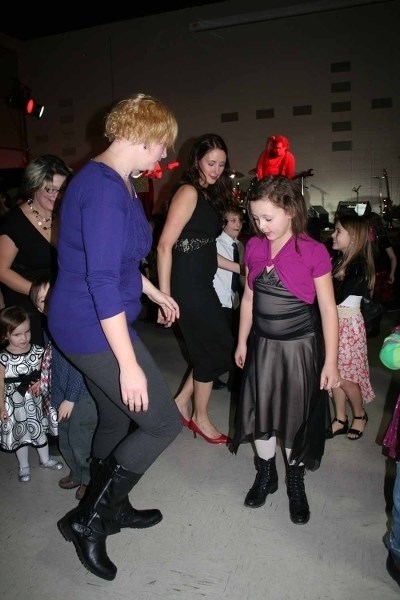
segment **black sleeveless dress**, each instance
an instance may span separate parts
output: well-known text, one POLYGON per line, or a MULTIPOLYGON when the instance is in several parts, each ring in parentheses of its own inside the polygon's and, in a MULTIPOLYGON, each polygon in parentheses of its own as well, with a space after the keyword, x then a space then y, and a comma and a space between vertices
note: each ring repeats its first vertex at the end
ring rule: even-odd
POLYGON ((171 278, 171 294, 180 306, 179 328, 185 343, 190 364, 193 368, 195 380, 203 382, 212 381, 224 373, 230 370, 233 364, 234 340, 213 284, 214 276, 218 266, 217 257, 216 238, 222 228, 222 218, 203 194, 199 193, 196 206, 192 216, 184 228, 173 249, 173 258, 171 278))
MULTIPOLYGON (((57 249, 45 239, 24 214, 20 208, 16 207, 7 213, 0 222, 0 235, 7 235, 14 243, 18 251, 11 267, 18 274, 30 281, 42 276, 55 276, 57 269, 57 249)), ((31 343, 44 346, 43 330, 46 326, 46 318, 35 308, 27 295, 15 291, 3 284, 1 288, 4 296, 5 306, 18 305, 24 307, 30 316, 31 336, 31 343)))
POLYGON ((249 341, 249 347, 244 370, 239 404, 237 409, 235 435, 229 449, 236 453, 241 443, 275 436, 280 439, 283 447, 292 449, 289 461, 303 462, 310 471, 318 468, 324 451, 325 441, 331 429, 331 424, 328 391, 320 390, 320 375, 324 360, 324 347, 319 315, 316 305, 310 305, 292 295, 283 285, 274 268, 268 273, 266 269, 254 280, 253 313, 253 326, 249 341))

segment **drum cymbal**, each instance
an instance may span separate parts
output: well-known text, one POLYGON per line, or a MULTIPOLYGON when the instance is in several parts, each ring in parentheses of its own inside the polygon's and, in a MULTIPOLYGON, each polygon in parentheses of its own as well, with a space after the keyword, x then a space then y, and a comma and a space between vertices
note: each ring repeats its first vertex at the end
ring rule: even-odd
POLYGON ((254 175, 252 176, 256 175, 256 168, 254 168, 248 171, 249 176, 250 175, 254 175))
POLYGON ((244 177, 244 174, 238 171, 232 169, 228 171, 228 175, 233 179, 241 178, 244 177))

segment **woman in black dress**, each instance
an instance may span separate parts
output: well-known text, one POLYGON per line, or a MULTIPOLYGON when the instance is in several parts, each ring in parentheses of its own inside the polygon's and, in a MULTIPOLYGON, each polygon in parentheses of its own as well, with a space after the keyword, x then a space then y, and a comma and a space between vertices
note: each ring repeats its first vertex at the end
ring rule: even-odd
POLYGON ((182 416, 183 424, 211 444, 225 444, 228 440, 227 436, 218 431, 209 419, 208 408, 214 379, 231 369, 233 356, 233 338, 213 284, 213 279, 218 266, 238 273, 239 265, 216 254, 216 237, 221 231, 223 210, 231 195, 228 176, 229 163, 227 147, 221 137, 215 134, 205 134, 195 141, 189 157, 189 165, 172 197, 169 207, 165 224, 157 246, 159 286, 164 293, 173 294, 180 307, 179 327, 187 349, 191 370, 175 400, 182 416), (194 400, 193 411, 191 405, 192 395, 194 400))
POLYGON ((44 342, 42 329, 43 317, 34 307, 29 298, 30 287, 33 280, 44 275, 55 276, 57 265, 56 243, 58 230, 55 210, 72 172, 70 168, 57 156, 49 154, 40 156, 32 161, 25 169, 23 180, 23 195, 25 200, 6 214, 2 219, 0 225, 0 280, 5 306, 17 305, 24 307, 30 316, 31 332, 31 343, 43 346, 44 342))

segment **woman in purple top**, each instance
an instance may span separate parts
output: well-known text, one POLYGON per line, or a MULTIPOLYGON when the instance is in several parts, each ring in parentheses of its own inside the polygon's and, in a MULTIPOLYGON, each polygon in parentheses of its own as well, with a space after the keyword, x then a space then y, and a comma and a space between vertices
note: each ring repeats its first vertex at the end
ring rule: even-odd
POLYGON ((107 535, 118 532, 123 527, 144 528, 157 524, 163 516, 157 509, 138 511, 129 504, 128 494, 144 473, 181 430, 180 416, 172 396, 158 368, 136 333, 134 323, 141 309, 142 292, 160 307, 165 325, 170 326, 179 316, 178 304, 169 296, 159 291, 140 271, 141 260, 149 253, 151 242, 151 230, 134 187, 134 177, 147 170, 153 170, 157 162, 164 158, 176 139, 177 123, 171 110, 157 99, 140 94, 118 103, 106 117, 105 132, 110 144, 106 150, 85 165, 73 179, 62 207, 58 248, 59 270, 49 303, 48 317, 50 332, 56 344, 71 362, 82 372, 98 408, 98 427, 94 436, 92 454, 95 467, 85 495, 79 506, 65 515, 57 524, 66 540, 73 542, 80 560, 88 570, 99 577, 109 580, 115 579, 117 568, 107 556, 105 544, 107 535))
POLYGON ((237 411, 235 437, 229 449, 236 453, 241 442, 253 442, 256 449, 256 478, 245 499, 245 505, 254 508, 262 506, 268 494, 278 489, 278 477, 275 461, 277 438, 281 440, 287 464, 287 488, 291 521, 297 524, 307 523, 310 513, 304 486, 305 468, 312 470, 317 469, 324 451, 325 437, 330 425, 328 390, 340 383, 337 365, 338 345, 338 318, 332 283, 330 258, 326 247, 306 234, 307 212, 303 196, 297 184, 283 176, 272 176, 257 182, 248 193, 247 206, 251 225, 256 234, 246 245, 244 262, 246 266, 247 279, 241 305, 239 334, 235 357, 237 365, 244 369, 240 400, 237 411), (315 303, 317 297, 319 312, 315 303))

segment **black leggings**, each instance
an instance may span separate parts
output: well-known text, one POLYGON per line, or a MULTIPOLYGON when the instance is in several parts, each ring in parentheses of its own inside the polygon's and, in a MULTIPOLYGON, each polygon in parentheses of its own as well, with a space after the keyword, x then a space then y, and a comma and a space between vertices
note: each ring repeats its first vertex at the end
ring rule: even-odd
POLYGON ((87 355, 68 355, 68 359, 83 373, 87 385, 96 403, 98 411, 98 424, 93 439, 92 455, 102 460, 113 453, 118 463, 130 471, 142 475, 148 468, 176 437, 182 428, 180 414, 170 391, 157 365, 141 340, 135 340, 134 349, 137 361, 147 377, 149 404, 147 412, 132 412, 122 403, 119 379, 119 368, 114 354, 110 351, 87 355))

